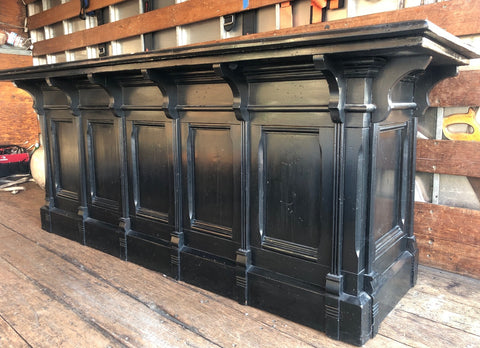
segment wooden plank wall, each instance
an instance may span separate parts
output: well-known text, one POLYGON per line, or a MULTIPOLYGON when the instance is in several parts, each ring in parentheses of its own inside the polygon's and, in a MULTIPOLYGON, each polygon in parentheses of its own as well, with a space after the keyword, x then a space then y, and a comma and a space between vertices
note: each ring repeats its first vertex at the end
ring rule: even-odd
MULTIPOLYGON (((244 8, 241 0, 190 0, 189 1, 169 6, 93 28, 41 41, 35 43, 33 52, 35 56, 39 56, 125 38, 215 18, 225 15, 259 8, 284 2, 283 0, 252 0, 248 1, 248 7, 244 8)), ((450 0, 450 1, 363 16, 355 17, 291 28, 248 35, 236 39, 249 39, 255 37, 264 37, 294 33, 338 29, 419 19, 428 19, 455 35, 459 36, 470 35, 480 33, 480 23, 477 19, 480 12, 480 2, 473 0, 450 0), (462 21, 451 20, 456 17, 462 21)), ((29 30, 77 16, 80 9, 73 4, 66 3, 31 17, 28 21, 29 30)), ((91 9, 100 8, 120 1, 116 0, 91 0, 91 9)))
MULTIPOLYGON (((80 1, 69 1, 37 14, 28 17, 27 25, 29 30, 36 29, 78 16, 80 12, 80 1)), ((104 8, 108 6, 116 4, 127 0, 92 0, 89 5, 88 10, 92 11, 104 8)), ((31 1, 32 4, 34 1, 31 1)))
MULTIPOLYGON (((38 56, 79 48, 131 37, 143 34, 167 29, 220 17, 228 14, 237 13, 244 10, 242 1, 234 0, 191 0, 126 18, 100 26, 45 40, 35 43, 33 51, 34 56, 38 56)), ((247 9, 254 9, 282 2, 281 0, 250 0, 249 5, 247 9)), ((73 17, 79 14, 73 8, 69 14, 61 17, 73 17)), ((46 11, 37 15, 42 19, 50 14, 46 11)))
MULTIPOLYGON (((414 228, 420 251, 420 262, 423 264, 475 277, 480 279, 480 211, 468 209, 444 206, 435 204, 416 202, 414 228)), ((417 139, 417 171, 429 173, 457 175, 466 176, 470 178, 480 178, 480 142, 444 140, 417 139)))
POLYGON ((434 87, 430 93, 429 97, 430 105, 434 107, 479 106, 480 106, 480 70, 468 70, 466 71, 460 71, 458 75, 455 77, 443 80, 434 87))

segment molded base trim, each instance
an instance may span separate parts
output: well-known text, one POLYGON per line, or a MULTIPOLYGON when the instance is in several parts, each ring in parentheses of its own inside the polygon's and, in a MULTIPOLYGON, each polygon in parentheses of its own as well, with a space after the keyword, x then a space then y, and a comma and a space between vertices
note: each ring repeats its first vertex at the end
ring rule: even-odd
POLYGON ((51 232, 51 226, 50 211, 47 205, 40 207, 40 209, 41 225, 42 229, 48 232, 51 232))
POLYGON ((236 266, 234 262, 209 255, 201 254, 190 248, 183 248, 180 252, 180 278, 181 280, 209 291, 211 291, 225 297, 234 298, 236 285, 236 266))
POLYGON ((94 219, 88 218, 85 222, 85 244, 89 246, 125 260, 126 251, 125 234, 118 232, 118 226, 105 223, 94 219))
POLYGON ((127 261, 129 261, 147 268, 164 274, 173 277, 177 276, 172 274, 171 259, 171 247, 168 243, 158 240, 156 241, 145 238, 138 234, 130 234, 126 236, 128 249, 127 261))
POLYGON ((79 243, 84 245, 84 230, 82 218, 75 213, 68 212, 58 209, 50 209, 50 214, 51 232, 79 243))

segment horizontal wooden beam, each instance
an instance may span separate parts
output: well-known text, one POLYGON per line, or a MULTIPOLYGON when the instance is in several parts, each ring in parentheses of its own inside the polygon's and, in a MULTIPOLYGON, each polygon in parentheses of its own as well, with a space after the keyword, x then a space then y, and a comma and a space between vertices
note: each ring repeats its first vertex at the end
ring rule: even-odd
POLYGON ((480 247, 480 211, 445 206, 428 203, 415 202, 415 207, 414 230, 419 248, 420 252, 420 263, 426 265, 480 278, 480 254, 478 251, 480 247))
POLYGON ((417 154, 416 163, 417 171, 422 172, 444 174, 457 175, 473 177, 480 177, 480 142, 464 141, 417 139, 417 154))
POLYGON ((434 240, 440 239, 480 247, 480 211, 421 202, 415 202, 415 211, 414 230, 416 234, 420 233, 430 237, 434 240))
POLYGON ((462 71, 455 77, 446 79, 442 81, 433 88, 429 95, 429 99, 431 107, 443 107, 466 106, 480 106, 480 70, 465 70, 467 71, 462 71))
POLYGON ((220 17, 229 14, 262 7, 282 2, 282 0, 249 0, 249 7, 243 8, 243 1, 235 0, 190 0, 185 2, 155 10, 142 14, 130 17, 114 22, 105 24, 101 26, 46 40, 40 41, 34 44, 33 55, 37 56, 94 45, 110 41, 117 40, 142 34, 166 29, 178 26, 220 17))
MULTIPOLYGON (((27 20, 27 26, 29 30, 33 30, 65 20, 79 16, 80 10, 80 1, 73 0, 68 2, 51 8, 47 10, 31 16, 27 20)), ((87 11, 92 11, 122 2, 127 0, 91 0, 87 11)))
POLYGON ((4 54, 0 54, 0 65, 2 69, 10 69, 24 67, 32 66, 33 65, 33 61, 32 56, 28 55, 5 54, 4 54))
MULTIPOLYGON (((157 31, 218 17, 229 14, 262 7, 282 2, 282 0, 250 0, 247 8, 243 7, 242 1, 236 0, 190 0, 185 2, 124 19, 113 23, 109 23, 102 26, 51 39, 38 42, 34 45, 33 54, 37 56, 83 47, 157 31)), ((343 29, 368 25, 383 24, 411 20, 427 19, 431 21, 455 35, 461 36, 480 33, 480 21, 477 20, 480 15, 480 2, 473 0, 451 0, 451 1, 356 17, 267 32, 232 38, 228 40, 246 39, 336 29, 343 29), (463 20, 453 20, 459 17, 463 20)))

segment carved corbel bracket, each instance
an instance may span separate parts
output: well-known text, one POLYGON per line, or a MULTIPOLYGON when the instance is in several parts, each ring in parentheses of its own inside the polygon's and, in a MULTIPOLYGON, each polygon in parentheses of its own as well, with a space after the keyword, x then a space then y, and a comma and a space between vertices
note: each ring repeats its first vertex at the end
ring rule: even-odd
POLYGON ((33 108, 37 114, 42 116, 45 114, 44 105, 43 93, 40 87, 40 84, 35 81, 25 81, 14 81, 14 84, 19 88, 26 91, 33 99, 33 108))
POLYGON ((313 58, 315 68, 321 71, 324 75, 328 84, 330 97, 328 108, 329 108, 332 122, 337 123, 344 123, 345 121, 346 86, 346 81, 344 77, 342 64, 331 57, 324 55, 315 55, 313 58))
POLYGON ((163 103, 162 108, 168 118, 173 119, 178 119, 179 115, 177 109, 177 87, 174 81, 167 74, 163 73, 158 70, 150 69, 142 69, 142 74, 145 80, 149 80, 155 83, 160 90, 163 96, 163 103))
POLYGON ((429 94, 435 85, 444 79, 458 75, 457 66, 436 66, 434 67, 428 67, 426 71, 416 80, 415 84, 414 99, 417 104, 417 108, 415 111, 415 116, 421 116, 425 113, 429 106, 429 94))
POLYGON ((233 107, 235 114, 236 118, 240 121, 246 121, 250 120, 250 116, 248 110, 248 83, 241 71, 241 68, 235 63, 231 63, 225 64, 214 64, 213 68, 216 74, 227 82, 231 89, 233 94, 233 107))
POLYGON ((115 78, 106 74, 88 74, 87 77, 90 83, 98 85, 102 87, 108 94, 110 98, 109 107, 112 111, 115 116, 120 117, 124 117, 126 112, 122 109, 123 103, 123 98, 122 87, 115 78))
POLYGON ((417 109, 417 104, 413 102, 397 102, 392 99, 392 92, 394 88, 401 80, 419 73, 426 70, 432 59, 432 56, 415 56, 411 57, 398 57, 390 59, 374 80, 372 88, 372 95, 376 108, 373 112, 372 117, 372 122, 382 122, 388 117, 392 110, 399 109, 417 109))
POLYGON ((79 111, 80 103, 79 89, 73 84, 71 80, 69 80, 58 78, 54 78, 46 77, 46 82, 49 86, 57 88, 65 94, 69 102, 71 111, 74 116, 80 116, 80 109, 79 111))

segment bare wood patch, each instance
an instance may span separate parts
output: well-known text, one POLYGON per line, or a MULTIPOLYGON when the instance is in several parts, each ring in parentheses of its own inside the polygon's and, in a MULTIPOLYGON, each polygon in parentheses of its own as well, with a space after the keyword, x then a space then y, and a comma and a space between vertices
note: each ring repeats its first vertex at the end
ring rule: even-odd
POLYGON ((421 234, 434 240, 440 239, 474 246, 480 246, 480 211, 473 210, 469 209, 452 207, 427 203, 415 202, 415 213, 414 230, 416 234, 421 234))
MULTIPOLYGON (((5 339, 17 343, 15 347, 27 344, 31 346, 61 346, 67 344, 73 346, 88 346, 92 347, 97 345, 106 346, 110 345, 118 346, 119 342, 108 338, 103 335, 94 327, 71 311, 49 297, 43 289, 30 281, 2 258, 0 258, 0 272, 2 281, 0 283, 0 310, 2 318, 7 319, 10 324, 9 330, 0 332, 0 344, 5 339), (10 334, 4 337, 4 332, 10 334), (12 332, 18 335, 16 339, 12 332)), ((2 244, 6 241, 2 237, 2 244)), ((6 250, 2 249, 2 254, 6 250)))
POLYGON ((471 307, 480 308, 480 280, 463 276, 458 274, 439 269, 419 265, 419 270, 420 276, 415 286, 415 290, 422 293, 433 297, 446 298, 453 303, 457 303, 471 307))
POLYGON ((477 252, 480 245, 480 211, 444 206, 427 203, 415 202, 415 212, 414 229, 420 253, 419 259, 422 264, 451 271, 462 274, 480 278, 480 254, 477 252))
POLYGON ((15 347, 24 348, 29 347, 28 343, 21 337, 19 333, 17 333, 13 327, 2 317, 0 317, 0 347, 15 347))
MULTIPOLYGON (((402 312, 403 311, 425 320, 435 323, 437 330, 443 332, 443 327, 448 327, 454 329, 449 336, 454 337, 455 333, 460 334, 468 333, 472 338, 476 336, 475 341, 480 342, 480 338, 479 334, 480 330, 480 309, 477 307, 472 307, 463 304, 455 303, 444 297, 426 296, 415 288, 412 288, 394 309, 402 312)), ((413 325, 414 328, 421 324, 413 325)), ((424 324, 427 322, 421 320, 424 324)), ((439 338, 443 340, 444 336, 439 338)), ((432 332, 430 330, 425 332, 432 332)), ((434 344, 433 346, 439 346, 434 344)))
MULTIPOLYGON (((440 324, 436 321, 426 320, 420 316, 405 311, 401 308, 403 301, 401 301, 399 307, 398 305, 388 317, 381 323, 380 328, 383 332, 392 332, 398 340, 408 346, 428 348, 433 347, 445 347, 452 346, 461 347, 476 346, 480 344, 480 336, 463 331, 465 330, 450 327, 448 324, 440 324)), ((434 308, 427 306, 430 311, 434 311, 434 308)))

